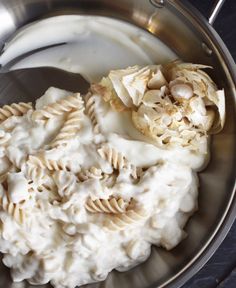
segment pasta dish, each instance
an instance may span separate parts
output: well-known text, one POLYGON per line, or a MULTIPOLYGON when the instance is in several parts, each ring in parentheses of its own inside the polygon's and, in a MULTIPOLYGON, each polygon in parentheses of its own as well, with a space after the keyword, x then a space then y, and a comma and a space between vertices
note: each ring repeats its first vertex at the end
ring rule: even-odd
POLYGON ((151 244, 170 250, 187 236, 184 227, 190 216, 197 210, 198 182, 197 172, 203 168, 208 159, 209 135, 219 132, 224 124, 224 91, 218 89, 210 77, 203 70, 208 66, 177 62, 172 62, 166 65, 133 66, 125 69, 113 70, 99 82, 92 84, 87 94, 83 95, 51 87, 45 93, 35 104, 22 102, 5 105, 0 109, 0 251, 4 254, 3 259, 4 264, 11 269, 11 274, 14 281, 19 282, 26 279, 31 284, 44 284, 49 282, 56 288, 73 288, 78 285, 104 280, 112 269, 120 271, 127 270, 146 260, 150 254, 151 244))

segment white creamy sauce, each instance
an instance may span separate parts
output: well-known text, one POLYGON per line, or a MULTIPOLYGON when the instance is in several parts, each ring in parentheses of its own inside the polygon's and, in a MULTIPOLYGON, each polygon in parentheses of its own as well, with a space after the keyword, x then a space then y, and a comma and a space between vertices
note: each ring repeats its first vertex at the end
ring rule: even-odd
MULTIPOLYGON (((10 199, 8 199, 5 185, 0 185, 0 199, 5 208, 0 210, 1 227, 0 232, 0 251, 5 254, 3 260, 4 264, 12 269, 13 280, 18 282, 25 279, 34 284, 43 284, 49 282, 57 288, 66 288, 102 280, 114 269, 122 271, 130 268, 145 260, 149 256, 152 243, 170 249, 176 246, 185 236, 183 228, 189 216, 197 208, 198 180, 195 171, 203 165, 207 155, 207 139, 203 144, 202 153, 191 153, 188 149, 180 148, 164 150, 157 147, 133 126, 130 112, 119 113, 114 111, 97 95, 97 119, 102 135, 96 135, 86 111, 81 118, 81 129, 65 146, 49 149, 49 145, 59 132, 65 120, 62 116, 54 117, 46 123, 39 120, 33 120, 31 109, 23 117, 12 117, 1 124, 1 129, 11 136, 6 146, 1 146, 0 163, 1 173, 10 170, 7 177, 10 199), (142 219, 127 229, 112 231, 103 223, 112 216, 104 213, 90 213, 85 207, 86 201, 100 198, 107 199, 114 196, 128 202, 133 199, 138 207, 147 211, 142 219), (70 164, 70 171, 61 171, 53 173, 52 178, 44 180, 49 187, 38 192, 36 184, 29 189, 29 174, 27 160, 29 155, 37 155, 42 152, 45 158, 70 164), (103 143, 107 143, 126 158, 133 165, 143 169, 143 173, 138 181, 132 178, 129 169, 116 171, 109 162, 102 159, 98 151, 103 143), (94 177, 85 181, 78 181, 78 174, 83 170, 88 171, 93 165, 106 173, 116 175, 112 186, 94 177), (15 206, 16 212, 12 212, 9 200, 20 205, 21 211, 15 206), (19 224, 19 213, 23 214, 24 220, 19 224), (11 171, 12 162, 17 167, 16 171, 11 171)), ((66 41, 66 45, 48 49, 42 52, 35 53, 16 64, 13 69, 26 67, 45 66, 59 67, 66 70, 80 73, 91 82, 97 81, 112 69, 124 68, 130 65, 160 63, 176 58, 174 54, 157 39, 145 32, 126 23, 102 17, 74 16, 58 16, 37 22, 24 29, 6 45, 5 51, 0 58, 0 63, 5 64, 20 55, 37 48, 66 41)), ((45 106, 67 96, 69 92, 50 87, 42 97, 36 101, 36 110, 45 106)))
MULTIPOLYGON (((47 148, 53 138, 46 135, 56 135, 64 120, 61 116, 55 117, 45 126, 39 121, 32 120, 32 110, 24 116, 19 118, 11 132, 11 137, 6 148, 6 155, 22 172, 8 172, 8 192, 0 185, 0 197, 2 203, 20 203, 24 219, 22 225, 19 222, 20 215, 18 211, 13 214, 6 208, 1 210, 0 217, 2 224, 0 242, 0 250, 5 254, 3 260, 4 264, 11 268, 14 281, 20 281, 26 279, 33 284, 43 284, 49 281, 56 287, 72 287, 104 279, 112 269, 126 270, 143 261, 149 256, 151 243, 170 249, 177 245, 185 235, 183 227, 188 218, 189 213, 193 212, 196 208, 198 185, 197 177, 192 170, 200 167, 205 155, 192 156, 185 150, 165 151, 158 148, 152 144, 132 126, 131 119, 127 114, 125 122, 114 122, 114 127, 106 118, 111 119, 112 113, 117 120, 117 112, 112 111, 99 97, 95 95, 103 111, 103 140, 125 156, 131 164, 146 170, 137 183, 132 180, 128 171, 120 170, 114 183, 110 186, 95 177, 79 183, 76 175, 80 170, 95 166, 110 174, 114 171, 109 163, 104 163, 97 151, 102 144, 96 144, 91 122, 85 114, 81 119, 85 126, 66 145, 53 149, 47 148), (106 200, 111 196, 123 199, 128 202, 132 199, 147 212, 145 218, 126 229, 119 231, 110 231, 104 223, 111 216, 103 213, 90 213, 84 208, 89 196, 93 200, 101 198, 106 200), (70 172, 62 171, 54 172, 51 177, 55 181, 51 189, 40 192, 36 189, 37 185, 29 189, 29 183, 28 165, 26 160, 28 155, 36 155, 41 152, 48 159, 70 163, 70 172), (39 134, 35 137, 35 129, 39 134), (15 149, 20 146, 20 150, 15 149)), ((43 97, 37 100, 36 107, 40 108, 69 94, 64 91, 50 87, 43 97)), ((16 123, 15 118, 11 117, 7 120, 9 127, 11 122, 16 123)), ((0 166, 5 165, 6 157, 1 157, 0 166)))
POLYGON ((0 64, 5 65, 13 59, 19 56, 36 49, 59 43, 67 43, 64 45, 47 49, 45 51, 37 52, 17 63, 12 69, 30 67, 49 66, 56 67, 73 72, 80 73, 91 82, 96 82, 103 76, 113 69, 124 68, 130 65, 145 65, 155 63, 163 63, 177 58, 173 52, 159 40, 150 34, 130 24, 110 18, 90 16, 59 16, 46 19, 34 23, 23 29, 5 46, 5 51, 0 58, 0 64))
MULTIPOLYGON (((197 170, 202 168, 206 160, 207 154, 196 154, 191 152, 187 149, 182 149, 174 148, 167 150, 160 149, 154 145, 150 145, 150 138, 147 144, 147 138, 136 129, 135 128, 131 120, 131 116, 130 112, 124 112, 120 113, 113 110, 106 111, 106 107, 103 112, 101 109, 101 115, 97 114, 98 121, 101 127, 102 132, 107 135, 108 134, 109 141, 111 142, 113 146, 123 153, 127 158, 127 159, 132 160, 134 164, 138 166, 153 165, 161 161, 171 161, 177 163, 182 162, 187 165, 192 169, 197 170)), ((207 151, 207 138, 203 144, 203 151, 207 151)))

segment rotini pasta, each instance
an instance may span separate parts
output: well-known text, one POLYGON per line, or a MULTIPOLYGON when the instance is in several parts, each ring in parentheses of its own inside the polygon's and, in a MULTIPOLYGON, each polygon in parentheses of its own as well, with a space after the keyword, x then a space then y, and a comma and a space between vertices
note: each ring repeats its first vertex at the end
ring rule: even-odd
POLYGON ((48 181, 41 184, 37 187, 37 190, 40 192, 46 191, 50 191, 52 192, 56 190, 56 186, 55 183, 54 183, 50 181, 48 182, 48 181))
POLYGON ((101 184, 105 187, 109 188, 113 186, 116 180, 116 175, 112 174, 108 174, 104 173, 103 172, 100 168, 92 167, 88 169, 82 169, 77 175, 78 180, 81 182, 87 181, 87 180, 91 179, 95 179, 99 180, 101 184))
POLYGON ((125 168, 129 168, 130 164, 124 156, 119 152, 110 146, 106 144, 105 143, 98 151, 99 155, 105 160, 109 162, 114 169, 120 170, 125 168))
POLYGON ((104 177, 103 173, 101 169, 94 167, 92 167, 88 169, 84 169, 80 171, 77 175, 78 179, 81 181, 85 181, 92 178, 95 179, 102 179, 104 177))
POLYGON ((125 212, 126 208, 128 204, 121 198, 117 199, 113 197, 109 199, 100 199, 92 200, 90 197, 89 199, 86 203, 85 207, 89 212, 94 213, 105 213, 116 214, 125 212))
POLYGON ((75 137, 77 132, 81 129, 81 120, 83 113, 82 109, 78 110, 76 110, 69 113, 68 117, 59 133, 50 145, 50 146, 54 148, 67 143, 67 142, 75 137))
POLYGON ((5 105, 1 108, 0 109, 0 122, 1 122, 12 116, 21 116, 25 114, 28 110, 32 109, 32 103, 27 103, 21 102, 19 103, 14 103, 10 105, 5 105))
POLYGON ((68 196, 72 193, 75 188, 75 186, 77 179, 75 175, 71 173, 63 171, 57 171, 53 173, 53 178, 57 187, 58 193, 61 197, 68 196))
POLYGON ((41 168, 43 167, 36 166, 31 163, 27 163, 26 169, 25 173, 27 178, 28 179, 33 182, 37 184, 37 185, 41 183, 48 177, 46 173, 45 174, 45 169, 41 168))
POLYGON ((121 213, 111 217, 110 219, 106 219, 105 224, 106 227, 110 230, 114 231, 118 230, 122 230, 128 227, 129 226, 135 226, 139 224, 141 225, 147 218, 148 214, 147 213, 144 209, 132 209, 134 210, 129 210, 124 213, 121 213))
POLYGON ((2 206, 3 210, 7 212, 8 214, 12 216, 14 220, 18 222, 19 224, 23 224, 25 221, 26 216, 23 209, 21 209, 19 204, 15 204, 10 202, 2 202, 1 204, 1 198, 0 201, 0 205, 2 206))
POLYGON ((70 164, 67 162, 62 160, 58 160, 48 159, 43 156, 36 156, 30 155, 29 158, 28 163, 39 167, 43 169, 44 168, 45 168, 51 171, 56 171, 60 170, 69 171, 71 170, 70 164))
POLYGON ((88 116, 90 119, 92 123, 93 127, 95 133, 99 133, 100 131, 99 126, 96 115, 96 96, 94 96, 90 93, 89 92, 86 96, 85 101, 85 111, 88 116))
MULTIPOLYGON (((51 86, 36 103, 36 110, 32 109, 24 104, 21 109, 14 104, 1 109, 0 126, 0 251, 5 252, 4 263, 12 269, 11 273, 14 281, 26 280, 37 285, 49 282, 56 287, 74 287, 105 279, 108 273, 114 269, 121 271, 135 265, 148 257, 152 243, 170 249, 174 247, 180 242, 184 235, 183 224, 196 208, 198 181, 195 171, 202 165, 207 154, 207 131, 215 125, 213 116, 208 119, 207 113, 214 111, 218 119, 223 112, 222 92, 210 89, 215 100, 222 103, 220 113, 211 98, 195 94, 196 83, 182 83, 180 79, 175 80, 171 75, 167 76, 161 66, 151 65, 145 68, 137 66, 112 72, 84 97, 51 86), (166 144, 170 138, 175 139, 177 134, 182 135, 185 140, 175 146, 178 139, 166 144), (192 129, 195 122, 196 126, 195 131, 201 128, 201 138, 194 138, 192 129), (147 134, 145 128, 165 144, 160 148, 154 138, 147 134), (188 139, 194 139, 198 149, 193 152, 188 139), (134 113, 138 114, 135 128, 134 113), (165 125, 169 130, 166 134, 165 125)), ((178 79, 182 72, 178 69, 178 79)))
POLYGON ((138 178, 140 174, 142 169, 139 169, 133 165, 127 160, 123 154, 119 152, 115 149, 111 147, 111 146, 107 144, 103 144, 101 148, 97 149, 99 154, 102 158, 103 159, 109 162, 114 169, 119 170, 130 170, 130 173, 134 179, 138 178))
POLYGON ((25 220, 26 216, 24 211, 21 207, 21 204, 12 203, 9 198, 7 194, 7 192, 4 193, 6 194, 0 195, 0 209, 1 209, 10 215, 11 215, 14 220, 20 224, 23 224, 25 220))
POLYGON ((102 179, 100 179, 100 184, 101 182, 102 186, 109 188, 113 187, 116 182, 117 176, 117 174, 116 176, 113 172, 113 174, 104 174, 102 179))
POLYGON ((61 195, 59 193, 58 188, 56 184, 52 178, 48 176, 49 177, 45 178, 44 182, 35 187, 34 188, 32 184, 33 192, 38 192, 48 196, 48 201, 46 202, 39 198, 37 202, 38 205, 44 210, 48 209, 49 206, 55 202, 60 203, 61 199, 61 195))
POLYGON ((79 93, 75 93, 75 94, 68 96, 65 98, 57 101, 57 102, 49 104, 40 110, 37 110, 32 113, 32 118, 35 120, 46 120, 54 117, 57 116, 63 115, 65 113, 69 112, 74 109, 78 110, 82 110, 84 105, 84 103, 80 94, 79 93))

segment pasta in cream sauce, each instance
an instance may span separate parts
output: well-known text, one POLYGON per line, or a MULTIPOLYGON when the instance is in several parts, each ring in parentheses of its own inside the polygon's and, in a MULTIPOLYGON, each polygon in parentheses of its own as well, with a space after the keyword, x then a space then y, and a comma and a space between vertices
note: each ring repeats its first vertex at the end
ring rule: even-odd
POLYGON ((169 250, 176 246, 186 235, 184 227, 189 217, 197 209, 198 181, 197 173, 208 159, 208 135, 220 130, 224 123, 224 92, 218 89, 206 73, 202 69, 206 66, 183 63, 172 63, 166 66, 152 65, 144 67, 136 66, 121 70, 112 71, 98 83, 92 85, 87 95, 65 91, 54 87, 49 88, 42 97, 37 100, 35 105, 28 103, 11 104, 0 109, 0 251, 4 254, 3 263, 11 269, 13 280, 17 282, 27 279, 31 284, 44 284, 48 282, 58 288, 75 286, 103 280, 112 269, 126 270, 149 258, 151 244, 163 247, 169 250))

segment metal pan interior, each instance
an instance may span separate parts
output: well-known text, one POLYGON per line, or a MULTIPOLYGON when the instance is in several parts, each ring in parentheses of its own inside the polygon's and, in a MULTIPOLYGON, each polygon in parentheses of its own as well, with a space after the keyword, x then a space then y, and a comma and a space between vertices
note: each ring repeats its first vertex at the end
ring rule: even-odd
MULTIPOLYGON (((6 39, 10 37, 15 30, 34 20, 46 17, 65 14, 101 15, 120 19, 133 24, 144 29, 157 37, 177 54, 179 58, 190 62, 206 64, 213 66, 212 76, 219 87, 224 87, 226 94, 226 104, 227 118, 224 130, 212 138, 211 147, 211 161, 207 168, 200 173, 200 183, 199 210, 190 220, 186 229, 189 236, 178 246, 170 252, 154 247, 151 256, 146 262, 127 272, 113 272, 104 283, 94 284, 86 287, 142 288, 155 287, 179 287, 201 267, 220 244, 234 220, 236 210, 235 189, 236 163, 236 104, 235 85, 236 81, 235 64, 218 35, 194 9, 181 1, 167 1, 164 7, 156 8, 149 1, 135 0, 123 0, 119 1, 99 0, 62 1, 56 0, 38 1, 28 0, 23 1, 11 0, 12 1, 2 0, 0 4, 0 18, 6 19, 0 29, 0 44, 4 43, 6 39)), ((10 82, 0 75, 0 100, 5 101, 8 96, 10 82)), ((1 266, 0 287, 11 287, 11 283, 7 269, 1 266)), ((25 94, 26 87, 20 83, 23 79, 19 78, 18 88, 21 94, 25 94)))

